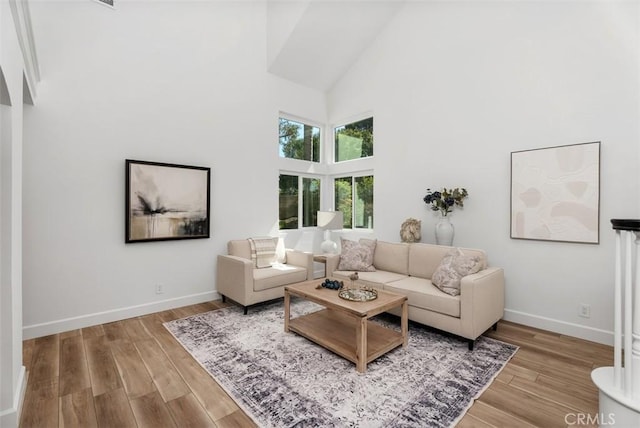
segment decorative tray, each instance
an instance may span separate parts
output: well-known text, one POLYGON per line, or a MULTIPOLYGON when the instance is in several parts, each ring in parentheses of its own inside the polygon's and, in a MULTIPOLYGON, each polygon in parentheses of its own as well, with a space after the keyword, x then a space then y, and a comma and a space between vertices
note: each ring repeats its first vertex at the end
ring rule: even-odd
POLYGON ((364 288, 362 289, 344 289, 340 290, 338 294, 340 298, 350 301, 363 302, 374 300, 378 297, 378 292, 374 289, 364 288))

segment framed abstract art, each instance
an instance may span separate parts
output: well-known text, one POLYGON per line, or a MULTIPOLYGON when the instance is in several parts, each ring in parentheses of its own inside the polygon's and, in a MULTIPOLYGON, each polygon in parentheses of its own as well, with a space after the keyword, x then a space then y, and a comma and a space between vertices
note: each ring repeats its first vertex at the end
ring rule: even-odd
POLYGON ((511 152, 511 238, 595 244, 599 243, 600 146, 600 142, 591 142, 521 151, 511 152))
POLYGON ((210 168, 126 159, 125 217, 125 243, 167 240, 210 238, 210 168))

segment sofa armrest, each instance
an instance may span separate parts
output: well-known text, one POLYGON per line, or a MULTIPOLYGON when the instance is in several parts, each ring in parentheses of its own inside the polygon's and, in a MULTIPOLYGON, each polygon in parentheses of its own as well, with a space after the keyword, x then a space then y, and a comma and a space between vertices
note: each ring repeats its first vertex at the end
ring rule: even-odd
POLYGON ((489 267, 479 272, 462 278, 461 283, 461 292, 460 296, 461 304, 461 319, 463 336, 470 339, 475 339, 503 317, 504 313, 504 293, 505 289, 504 272, 502 268, 493 267, 489 267))
POLYGON ((307 274, 306 279, 308 280, 313 279, 313 273, 314 269, 313 264, 313 254, 308 252, 298 251, 300 250, 286 249, 286 256, 287 264, 305 268, 307 269, 307 274))
POLYGON ((338 269, 340 258, 340 254, 328 254, 327 256, 326 254, 325 274, 327 278, 331 278, 333 276, 333 272, 338 269))
POLYGON ((216 289, 219 293, 243 305, 248 301, 249 296, 253 291, 253 273, 254 265, 252 261, 244 258, 230 255, 217 255, 216 289))

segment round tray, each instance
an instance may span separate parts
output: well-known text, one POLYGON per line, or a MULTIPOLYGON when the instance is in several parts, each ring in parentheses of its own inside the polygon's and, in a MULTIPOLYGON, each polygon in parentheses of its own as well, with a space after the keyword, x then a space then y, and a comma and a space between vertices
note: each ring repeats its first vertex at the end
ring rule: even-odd
POLYGON ((350 301, 363 302, 374 300, 378 297, 377 291, 372 289, 341 289, 338 294, 340 298, 350 301))

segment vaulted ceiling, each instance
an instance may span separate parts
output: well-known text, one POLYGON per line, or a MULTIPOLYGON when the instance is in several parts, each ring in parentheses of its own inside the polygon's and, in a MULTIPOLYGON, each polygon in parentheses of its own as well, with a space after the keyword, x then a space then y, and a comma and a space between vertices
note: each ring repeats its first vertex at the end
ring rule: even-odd
POLYGON ((338 79, 344 74, 391 20, 404 3, 404 0, 383 0, 373 1, 351 0, 334 1, 328 0, 309 0, 292 2, 279 0, 268 0, 267 45, 268 70, 273 74, 306 86, 323 91, 329 90, 338 79))

